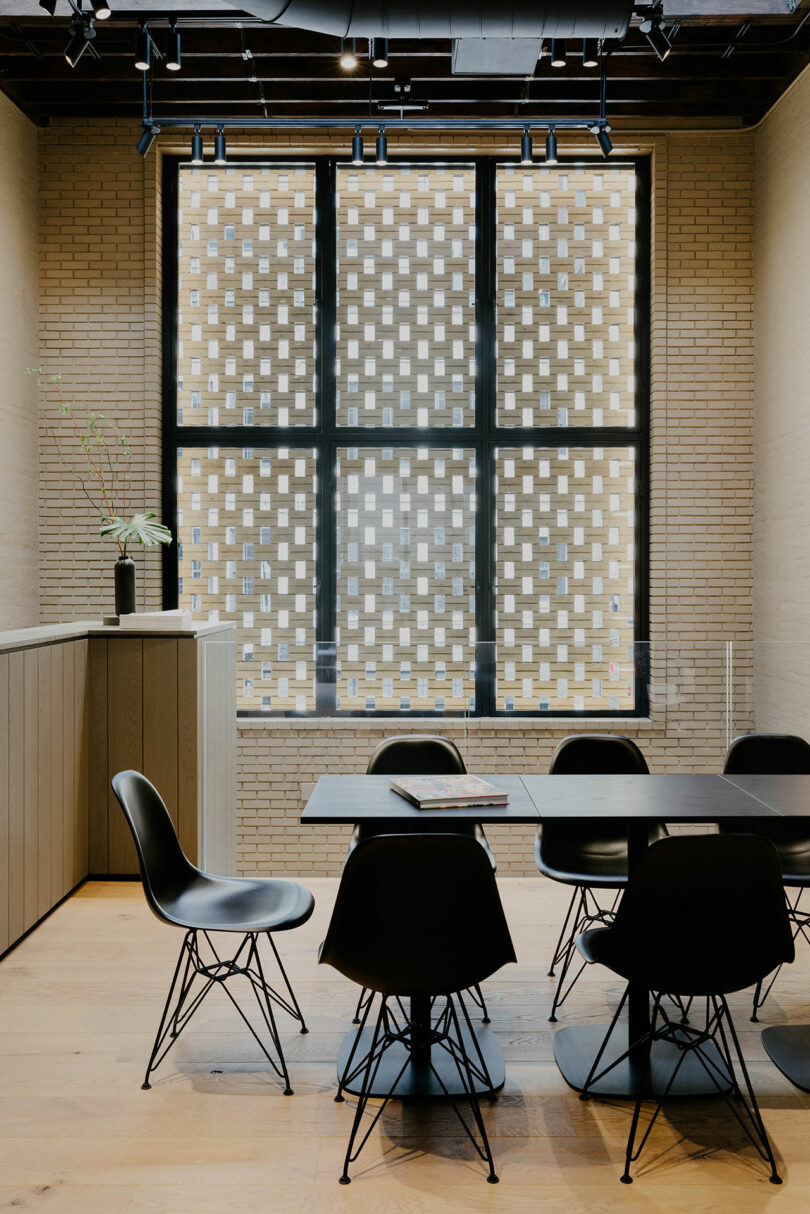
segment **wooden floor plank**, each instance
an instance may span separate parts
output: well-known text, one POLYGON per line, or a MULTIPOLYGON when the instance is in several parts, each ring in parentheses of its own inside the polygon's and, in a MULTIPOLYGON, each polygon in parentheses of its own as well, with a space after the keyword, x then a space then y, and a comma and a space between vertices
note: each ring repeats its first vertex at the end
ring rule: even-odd
MULTIPOLYGON (((447 1104, 390 1103, 343 1189, 338 1184, 354 1103, 334 1104, 335 1050, 350 1020, 356 989, 332 970, 315 964, 337 885, 332 879, 312 880, 318 906, 310 923, 278 941, 312 1031, 304 1038, 289 1020, 279 1023, 296 1094, 286 1099, 223 995, 213 996, 144 1093, 139 1085, 181 936, 149 914, 138 883, 88 882, 0 963, 0 1210, 20 1207, 81 1214, 219 1214, 281 1211, 285 1214, 458 1214, 617 1213, 712 1214, 805 1213, 810 1185, 810 1097, 794 1090, 766 1059, 744 993, 731 1001, 785 1180, 779 1189, 768 1184, 765 1170, 720 1101, 673 1102, 657 1124, 629 1188, 618 1183, 630 1110, 621 1101, 581 1101, 564 1083, 553 1061, 553 1026, 547 1022, 554 985, 545 973, 566 891, 544 880, 505 878, 499 883, 520 961, 486 984, 493 1026, 505 1053, 507 1082, 496 1104, 483 1106, 501 1184, 491 1187, 447 1104)), ((763 1024, 810 1020, 810 949, 804 949, 777 984, 763 1024)), ((563 1010, 559 1025, 605 1020, 621 988, 612 976, 593 967, 563 1010)))

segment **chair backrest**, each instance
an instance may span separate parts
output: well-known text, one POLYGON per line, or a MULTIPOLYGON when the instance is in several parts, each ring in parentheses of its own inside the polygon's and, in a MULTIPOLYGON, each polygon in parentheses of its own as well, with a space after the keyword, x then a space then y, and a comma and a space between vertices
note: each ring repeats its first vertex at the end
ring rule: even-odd
POLYGON ((492 868, 486 852, 474 839, 458 834, 379 835, 360 842, 347 858, 328 931, 319 958, 362 986, 392 995, 449 994, 483 981, 503 965, 516 960, 492 868))
POLYGON ((434 775, 467 774, 464 761, 457 747, 451 740, 441 736, 416 734, 398 736, 385 739, 377 746, 368 763, 367 774, 388 775, 434 775))
POLYGON ((556 748, 549 770, 551 774, 648 774, 649 769, 643 755, 638 747, 631 739, 617 735, 591 734, 580 734, 564 738, 556 748))
POLYGON ((139 861, 145 895, 152 910, 162 919, 175 922, 165 911, 199 873, 183 853, 170 815, 159 793, 145 776, 133 769, 118 772, 112 779, 112 786, 132 833, 139 861))
POLYGON ((725 758, 724 769, 725 774, 810 774, 810 744, 802 738, 794 735, 756 733, 739 736, 732 741, 725 758))
POLYGON ((648 847, 631 875, 611 930, 609 963, 628 979, 645 983, 649 989, 676 994, 725 994, 751 986, 779 965, 793 960, 794 950, 776 849, 768 839, 752 835, 700 835, 665 838, 648 847))

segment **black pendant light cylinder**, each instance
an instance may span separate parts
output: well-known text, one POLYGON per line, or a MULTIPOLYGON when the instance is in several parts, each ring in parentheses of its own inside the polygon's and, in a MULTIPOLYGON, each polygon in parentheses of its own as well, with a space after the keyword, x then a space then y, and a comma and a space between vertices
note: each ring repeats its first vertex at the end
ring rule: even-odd
POLYGON ((376 152, 375 161, 378 166, 383 166, 387 164, 387 142, 384 127, 380 127, 376 142, 376 152))
POLYGON ((380 68, 384 68, 388 67, 388 38, 378 38, 370 39, 370 56, 374 67, 380 68))
POLYGON ((358 166, 364 164, 363 143, 363 139, 359 126, 355 131, 352 141, 352 164, 358 166))
POLYGON ((181 68, 181 35, 174 24, 170 29, 168 50, 166 57, 166 66, 169 71, 179 71, 181 68))
POLYGON ((530 166, 533 162, 532 139, 527 126, 524 130, 521 141, 521 164, 524 166, 530 166))
POLYGON ((549 130, 546 140, 546 149, 545 160, 547 165, 555 165, 558 163, 557 156, 557 138, 553 128, 549 130))
POLYGON ((587 68, 592 68, 598 66, 599 58, 599 45, 597 39, 585 39, 583 42, 583 49, 582 56, 583 66, 587 68))
POLYGON ((139 26, 136 38, 135 61, 136 70, 145 71, 149 70, 151 63, 151 41, 150 36, 147 30, 144 26, 139 26))
POLYGON ((191 142, 191 164, 197 166, 202 165, 203 161, 203 141, 199 126, 195 126, 191 142))
POLYGON ((215 148, 214 163, 218 165, 226 165, 226 141, 223 127, 219 125, 215 139, 215 148))
POLYGON ((565 39, 551 39, 551 53, 550 58, 552 67, 558 68, 562 68, 566 67, 567 51, 565 39))
POLYGON ((604 157, 608 157, 613 150, 613 146, 608 131, 601 127, 596 134, 597 141, 604 157))

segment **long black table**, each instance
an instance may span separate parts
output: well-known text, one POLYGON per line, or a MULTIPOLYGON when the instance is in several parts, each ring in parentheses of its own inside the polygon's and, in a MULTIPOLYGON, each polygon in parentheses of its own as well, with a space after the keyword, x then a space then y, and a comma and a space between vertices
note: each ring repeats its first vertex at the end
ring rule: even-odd
MULTIPOLYGON (((627 820, 630 871, 647 845, 647 827, 652 823, 715 823, 725 820, 758 822, 810 814, 810 776, 630 775, 484 775, 485 779, 507 791, 510 803, 504 807, 478 807, 468 810, 420 811, 389 789, 389 776, 321 776, 300 820, 311 825, 366 822, 409 830, 418 829, 419 822, 440 820, 449 824, 463 820, 494 824, 539 824, 544 820, 586 821, 607 818, 627 820)), ((655 1093, 666 1083, 672 1070, 674 1046, 659 1042, 652 1051, 631 1057, 590 1089, 596 1093, 614 1096, 635 1096, 641 1084, 655 1093)), ((554 1034, 555 1059, 565 1079, 573 1087, 581 1091, 608 1026, 604 1025, 563 1027, 554 1034)), ((631 985, 628 1003, 628 1023, 624 1042, 617 1030, 612 1054, 604 1057, 605 1064, 628 1048, 626 1042, 638 1040, 649 1026, 649 992, 631 985)), ((697 1095, 717 1092, 699 1062, 687 1059, 680 1069, 672 1095, 697 1095)), ((440 1088, 430 1078, 430 1047, 415 1059, 399 1090, 404 1094, 439 1094, 440 1088)), ((505 1073, 502 1054, 492 1033, 478 1025, 474 1030, 495 1087, 502 1085, 505 1073)), ((412 1022, 429 1026, 429 1001, 411 1001, 412 1022)), ((350 1032, 342 1045, 339 1061, 348 1055, 357 1032, 350 1032)), ((448 1071, 451 1092, 460 1090, 448 1071)))

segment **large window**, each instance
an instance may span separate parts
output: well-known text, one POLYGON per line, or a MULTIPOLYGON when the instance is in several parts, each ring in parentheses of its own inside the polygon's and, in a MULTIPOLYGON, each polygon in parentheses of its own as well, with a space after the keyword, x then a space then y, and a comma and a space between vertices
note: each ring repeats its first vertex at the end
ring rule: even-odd
POLYGON ((196 620, 236 620, 239 636, 238 707, 241 712, 293 713, 638 715, 645 712, 647 400, 648 195, 646 163, 587 163, 525 169, 483 158, 472 163, 419 163, 361 168, 321 157, 309 163, 253 162, 202 168, 175 162, 166 167, 165 507, 179 538, 166 556, 164 601, 190 608, 196 620))

